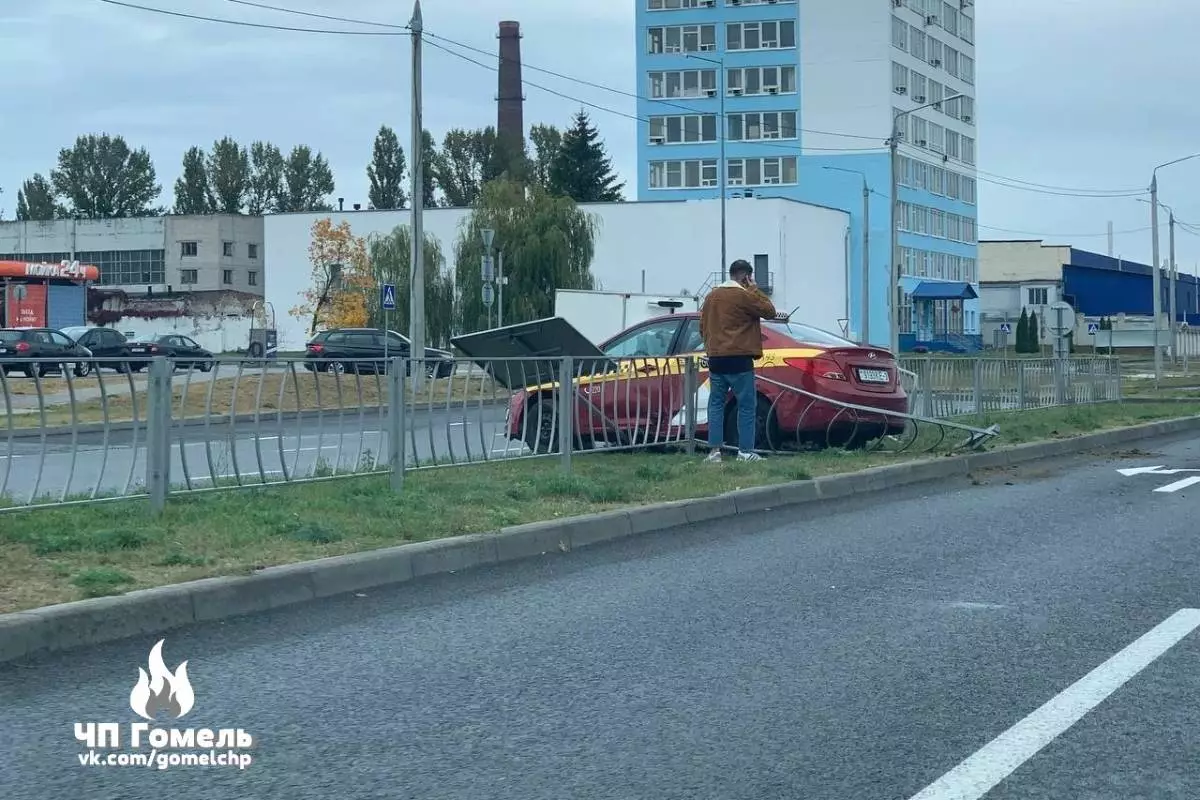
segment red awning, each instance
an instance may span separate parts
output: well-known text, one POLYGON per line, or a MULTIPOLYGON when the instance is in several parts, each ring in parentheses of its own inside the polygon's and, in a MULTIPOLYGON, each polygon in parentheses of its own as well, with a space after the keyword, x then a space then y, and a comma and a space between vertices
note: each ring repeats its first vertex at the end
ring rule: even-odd
POLYGON ((64 279, 76 281, 98 281, 100 277, 99 269, 93 265, 82 264, 77 261, 64 261, 57 263, 44 263, 20 261, 6 261, 0 260, 0 278, 47 278, 64 279))

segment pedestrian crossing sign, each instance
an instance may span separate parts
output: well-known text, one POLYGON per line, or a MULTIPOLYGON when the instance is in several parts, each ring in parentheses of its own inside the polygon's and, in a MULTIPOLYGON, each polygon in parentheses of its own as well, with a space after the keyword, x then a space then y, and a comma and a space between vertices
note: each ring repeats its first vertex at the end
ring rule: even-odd
POLYGON ((1095 322, 1088 322, 1088 335, 1096 335, 1099 329, 1099 324, 1095 322))
POLYGON ((1011 324, 1006 322, 1000 325, 1000 332, 1007 334, 1011 333, 1011 324))
POLYGON ((395 285, 391 284, 382 284, 382 300, 381 305, 384 310, 395 310, 396 306, 396 296, 395 285))

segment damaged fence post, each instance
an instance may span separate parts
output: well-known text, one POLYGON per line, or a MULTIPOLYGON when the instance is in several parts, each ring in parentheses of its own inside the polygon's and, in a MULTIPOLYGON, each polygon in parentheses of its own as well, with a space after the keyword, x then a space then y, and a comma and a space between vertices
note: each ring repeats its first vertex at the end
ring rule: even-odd
POLYGON ((148 370, 146 426, 146 473, 145 478, 152 514, 159 515, 164 511, 169 492, 170 480, 170 430, 172 419, 172 365, 166 357, 159 356, 153 359, 148 370))
POLYGON ((573 358, 565 355, 560 361, 558 380, 559 386, 557 416, 558 428, 557 433, 562 471, 570 474, 572 467, 571 460, 573 445, 573 431, 575 420, 573 370, 573 358))
POLYGON ((388 432, 389 478, 392 491, 398 493, 402 491, 404 482, 406 462, 405 442, 406 386, 405 376, 406 368, 405 358, 392 357, 389 366, 390 376, 388 398, 388 432))

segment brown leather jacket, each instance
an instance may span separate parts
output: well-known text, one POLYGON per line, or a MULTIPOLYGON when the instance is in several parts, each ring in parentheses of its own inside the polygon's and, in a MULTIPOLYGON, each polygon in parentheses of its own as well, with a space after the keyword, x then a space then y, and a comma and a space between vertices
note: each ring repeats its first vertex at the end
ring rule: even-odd
POLYGON ((705 355, 711 357, 734 356, 751 356, 757 359, 762 356, 762 338, 760 320, 777 318, 777 312, 770 299, 758 288, 747 289, 737 282, 730 280, 715 287, 706 297, 701 310, 700 329, 705 345, 705 355))

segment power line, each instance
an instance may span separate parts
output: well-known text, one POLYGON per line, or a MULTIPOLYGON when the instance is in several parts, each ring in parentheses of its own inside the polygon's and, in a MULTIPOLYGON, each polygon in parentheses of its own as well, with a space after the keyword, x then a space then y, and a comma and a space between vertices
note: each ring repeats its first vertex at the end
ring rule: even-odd
POLYGON ((1127 195, 1148 193, 1148 188, 1112 189, 1086 189, 1075 187, 1068 187, 1037 183, 988 172, 976 169, 977 174, 1011 182, 1017 184, 1044 189, 1083 194, 1106 194, 1127 195))
MULTIPOLYGON (((984 225, 976 223, 977 228, 1001 232, 1048 238, 1092 238, 1105 237, 1109 235, 1107 231, 1103 233, 1047 233, 1016 230, 984 225)), ((1150 231, 1152 226, 1111 232, 1115 235, 1122 235, 1150 231)))
POLYGON ((135 4, 118 0, 99 0, 99 2, 141 11, 194 20, 210 22, 261 29, 320 34, 360 36, 397 36, 405 34, 380 31, 349 31, 326 29, 303 28, 251 22, 191 14, 135 4))
POLYGON ((332 15, 326 15, 313 12, 309 12, 245 0, 226 0, 228 2, 243 6, 325 20, 379 27, 403 31, 411 31, 411 26, 362 20, 332 15))
MULTIPOLYGON (((606 106, 599 105, 548 87, 522 79, 523 84, 594 109, 643 123, 650 124, 648 119, 606 106)), ((803 150, 808 151, 819 151, 843 153, 852 152, 883 152, 883 146, 872 148, 828 148, 802 147, 798 145, 789 145, 761 140, 738 140, 738 144, 749 144, 776 148, 798 153, 803 150)), ((441 51, 485 69, 496 72, 499 68, 479 61, 471 57, 455 51, 434 41, 427 41, 426 44, 441 51)))
POLYGON ((1067 191, 1058 191, 1050 189, 1036 188, 1030 185, 1019 185, 985 177, 986 173, 981 173, 977 170, 976 179, 981 182, 1016 190, 1040 194, 1066 197, 1081 198, 1116 199, 1144 196, 1150 192, 1146 190, 1124 193, 1104 194, 1096 194, 1067 191))

